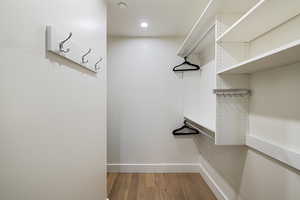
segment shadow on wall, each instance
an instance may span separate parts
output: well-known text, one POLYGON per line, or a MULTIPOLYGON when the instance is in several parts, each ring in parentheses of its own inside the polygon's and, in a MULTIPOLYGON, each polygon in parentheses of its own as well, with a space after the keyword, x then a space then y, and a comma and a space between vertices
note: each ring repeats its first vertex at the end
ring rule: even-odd
POLYGON ((200 136, 194 137, 194 141, 198 149, 200 154, 218 173, 237 193, 240 189, 241 182, 246 159, 247 152, 247 148, 242 146, 216 146, 212 140, 205 136, 201 135, 200 136))
POLYGON ((245 167, 243 172, 242 181, 239 193, 243 198, 249 200, 253 199, 258 200, 298 200, 300 197, 300 172, 297 170, 288 166, 285 164, 271 158, 253 149, 249 148, 247 154, 245 167))
POLYGON ((254 74, 251 77, 251 86, 253 93, 251 97, 250 112, 250 134, 255 135, 267 140, 287 147, 296 151, 300 151, 300 139, 299 135, 300 125, 300 110, 299 108, 300 92, 293 92, 299 90, 300 78, 299 80, 300 72, 300 63, 295 64, 278 68, 271 71, 266 71, 254 74))

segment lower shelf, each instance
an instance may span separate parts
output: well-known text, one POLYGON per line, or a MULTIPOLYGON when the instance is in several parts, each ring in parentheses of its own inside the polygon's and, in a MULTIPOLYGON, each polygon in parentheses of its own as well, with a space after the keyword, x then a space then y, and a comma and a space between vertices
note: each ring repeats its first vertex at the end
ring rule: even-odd
POLYGON ((276 144, 270 142, 260 138, 252 135, 248 135, 246 139, 246 145, 263 153, 290 166, 299 170, 300 170, 300 153, 276 144))

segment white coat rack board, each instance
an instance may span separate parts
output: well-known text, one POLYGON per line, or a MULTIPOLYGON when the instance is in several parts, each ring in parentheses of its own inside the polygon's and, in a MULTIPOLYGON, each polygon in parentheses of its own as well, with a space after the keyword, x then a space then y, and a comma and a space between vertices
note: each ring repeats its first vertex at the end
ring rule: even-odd
POLYGON ((83 42, 75 41, 76 37, 73 32, 60 32, 51 26, 46 26, 46 46, 47 50, 55 54, 71 61, 86 69, 95 73, 99 71, 100 67, 100 63, 101 63, 103 59, 100 54, 93 49, 83 44, 83 42))

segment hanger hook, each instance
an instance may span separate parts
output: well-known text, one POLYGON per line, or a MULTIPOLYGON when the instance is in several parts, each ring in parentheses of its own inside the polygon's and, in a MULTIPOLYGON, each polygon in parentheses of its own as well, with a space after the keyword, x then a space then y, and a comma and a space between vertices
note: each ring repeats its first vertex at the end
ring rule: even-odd
POLYGON ((64 45, 72 36, 72 32, 70 32, 68 37, 64 40, 59 43, 59 51, 64 53, 68 53, 70 51, 69 47, 68 49, 64 49, 64 45))
POLYGON ((90 54, 92 50, 89 48, 88 52, 83 55, 82 58, 82 63, 84 64, 88 63, 88 60, 85 60, 85 57, 89 54, 90 54))
POLYGON ((95 64, 94 66, 96 71, 100 69, 96 66, 103 60, 103 59, 104 58, 100 58, 95 64))

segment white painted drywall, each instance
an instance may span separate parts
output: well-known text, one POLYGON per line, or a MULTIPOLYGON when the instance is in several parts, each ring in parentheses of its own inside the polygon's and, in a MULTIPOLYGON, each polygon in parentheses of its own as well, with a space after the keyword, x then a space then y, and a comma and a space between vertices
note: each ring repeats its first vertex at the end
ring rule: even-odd
POLYGON ((182 73, 176 74, 172 71, 172 67, 183 62, 181 58, 176 57, 176 52, 182 40, 181 38, 114 38, 109 39, 108 48, 108 164, 129 164, 136 167, 136 164, 151 164, 155 165, 163 163, 167 165, 177 163, 180 171, 183 163, 198 163, 198 153, 192 137, 174 137, 171 131, 183 125, 183 90, 182 73))
POLYGON ((98 200, 106 200, 106 172, 105 168, 106 152, 106 29, 106 6, 104 0, 69 0, 38 1, 34 0, 21 1, 15 0, 1 0, 0 8, 0 105, 0 200, 7 200, 98 200), (101 72, 97 75, 90 73, 76 65, 51 54, 45 52, 45 29, 48 24, 68 33, 72 31, 77 41, 81 41, 100 52, 104 58, 104 63, 101 64, 101 72))
POLYGON ((253 91, 253 94, 251 98, 250 111, 250 134, 266 140, 284 147, 288 149, 293 150, 299 153, 300 151, 300 110, 299 106, 300 96, 299 90, 300 82, 300 64, 298 63, 293 65, 280 68, 271 71, 267 71, 253 74, 251 77, 251 87, 253 91))

